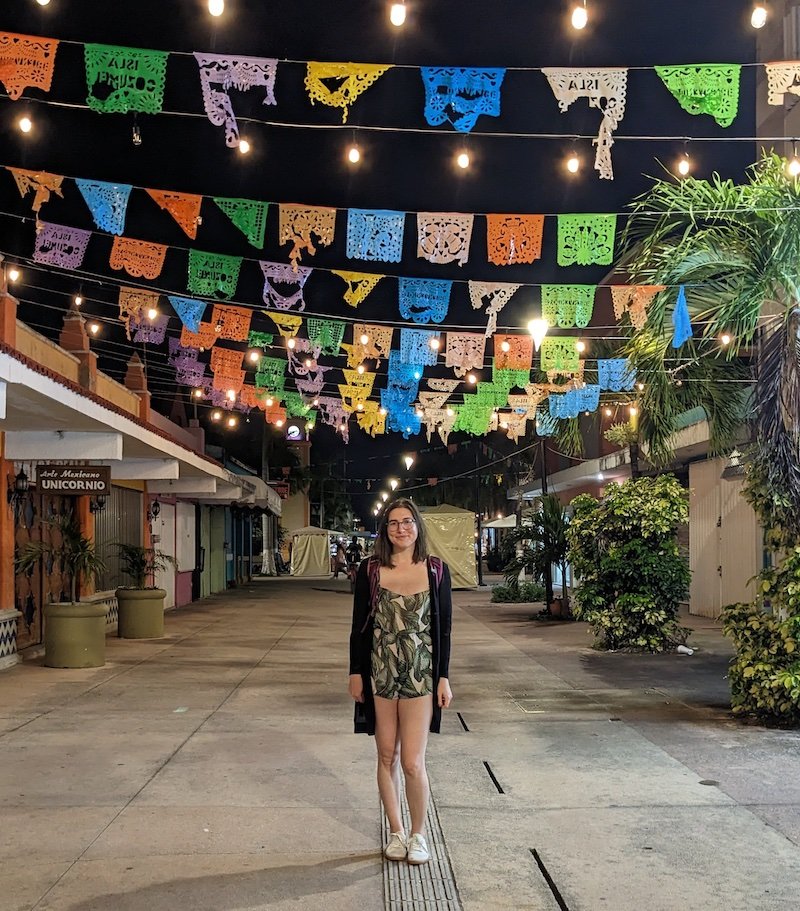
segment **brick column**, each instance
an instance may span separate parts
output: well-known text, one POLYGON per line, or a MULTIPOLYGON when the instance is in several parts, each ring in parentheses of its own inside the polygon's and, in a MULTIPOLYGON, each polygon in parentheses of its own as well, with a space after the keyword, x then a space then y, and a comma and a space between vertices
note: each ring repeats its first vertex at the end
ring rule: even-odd
POLYGON ((139 395, 140 400, 139 419, 149 422, 151 407, 151 394, 148 389, 145 368, 138 354, 134 353, 128 363, 124 383, 125 387, 139 395))
POLYGON ((17 309, 18 304, 17 300, 8 293, 6 289, 0 288, 0 341, 12 347, 16 348, 16 331, 17 309))
POLYGON ((89 337, 85 327, 85 320, 73 300, 64 318, 63 325, 59 338, 59 345, 77 358, 79 362, 79 382, 83 387, 92 392, 96 391, 97 379, 97 355, 91 351, 89 337))

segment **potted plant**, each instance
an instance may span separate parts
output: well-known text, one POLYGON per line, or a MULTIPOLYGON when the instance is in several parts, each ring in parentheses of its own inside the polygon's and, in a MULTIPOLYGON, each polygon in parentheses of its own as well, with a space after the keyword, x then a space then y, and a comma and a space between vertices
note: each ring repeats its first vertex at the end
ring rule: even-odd
POLYGON ((43 606, 45 651, 45 665, 50 667, 73 668, 99 667, 105 664, 106 610, 105 605, 78 601, 79 578, 97 577, 105 568, 104 562, 96 552, 94 542, 83 534, 74 516, 70 514, 46 522, 54 529, 54 541, 42 541, 30 542, 21 549, 15 561, 16 572, 31 574, 44 558, 60 564, 61 570, 70 576, 70 602, 50 603, 43 606))
POLYGON ((118 637, 135 639, 160 638, 164 636, 164 603, 167 591, 155 586, 155 573, 164 571, 171 565, 177 567, 174 557, 153 548, 140 545, 118 543, 121 572, 130 579, 131 585, 118 588, 116 594, 118 605, 118 637))

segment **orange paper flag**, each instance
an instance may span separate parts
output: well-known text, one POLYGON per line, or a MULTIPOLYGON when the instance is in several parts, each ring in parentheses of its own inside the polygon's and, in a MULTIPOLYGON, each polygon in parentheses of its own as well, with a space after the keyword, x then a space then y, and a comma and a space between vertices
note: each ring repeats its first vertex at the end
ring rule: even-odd
POLYGON ((185 233, 192 239, 196 239, 198 226, 200 222, 200 210, 203 197, 198 195, 150 189, 145 190, 161 208, 169 212, 185 233))

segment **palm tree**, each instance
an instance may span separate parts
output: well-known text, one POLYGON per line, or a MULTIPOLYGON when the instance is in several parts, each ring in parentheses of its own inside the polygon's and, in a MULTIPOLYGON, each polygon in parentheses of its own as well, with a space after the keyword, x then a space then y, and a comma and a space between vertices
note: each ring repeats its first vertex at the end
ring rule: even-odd
POLYGON ((636 200, 625 232, 621 265, 633 283, 668 286, 651 304, 645 329, 632 335, 626 351, 647 382, 641 397, 640 438, 652 463, 666 463, 671 457, 669 438, 678 428, 678 417, 690 408, 702 407, 709 422, 712 454, 730 449, 747 413, 748 380, 756 382, 751 408, 756 434, 755 461, 760 462, 772 487, 789 497, 796 513, 800 515, 800 341, 800 181, 786 176, 783 158, 767 153, 750 169, 747 181, 739 185, 715 175, 711 180, 658 178, 649 191, 636 200), (670 313, 679 286, 684 286, 695 335, 676 352, 671 347, 670 313))

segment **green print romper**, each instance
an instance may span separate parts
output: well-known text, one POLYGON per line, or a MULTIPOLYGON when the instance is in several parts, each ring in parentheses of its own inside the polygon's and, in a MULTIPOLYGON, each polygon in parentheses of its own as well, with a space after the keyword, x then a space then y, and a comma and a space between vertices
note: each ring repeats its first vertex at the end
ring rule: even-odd
POLYGON ((412 698, 432 694, 433 690, 432 669, 432 642, 430 632, 430 594, 428 590, 412 595, 401 595, 381 588, 375 617, 371 664, 372 688, 375 695, 388 699, 401 698, 412 698))

